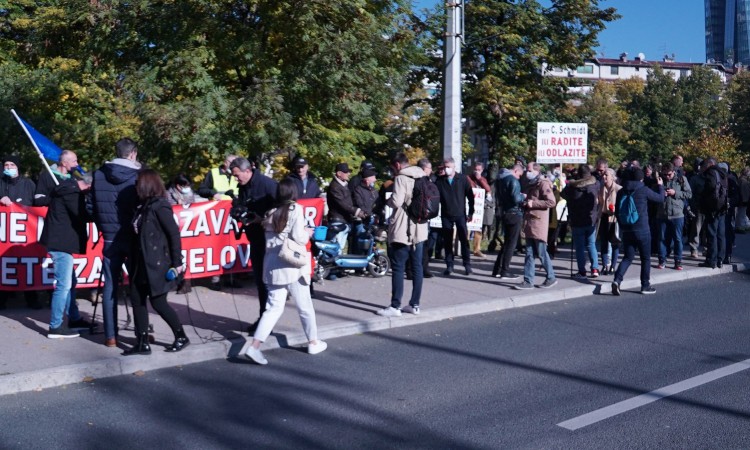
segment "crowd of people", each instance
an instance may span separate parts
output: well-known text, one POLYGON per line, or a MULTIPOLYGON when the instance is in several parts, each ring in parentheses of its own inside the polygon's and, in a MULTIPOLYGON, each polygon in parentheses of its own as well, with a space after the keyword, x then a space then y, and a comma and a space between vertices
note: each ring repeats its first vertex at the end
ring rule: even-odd
MULTIPOLYGON (((254 338, 245 355, 259 364, 268 363, 260 349, 282 312, 288 295, 294 299, 313 355, 327 348, 317 336, 310 265, 299 267, 284 257, 288 240, 306 246, 313 231, 304 222, 298 199, 325 197, 327 201, 327 223, 339 231, 331 238, 352 253, 362 250, 355 243, 365 232, 365 222, 374 220, 383 227, 392 271, 391 301, 376 313, 388 317, 401 316, 404 279, 412 282, 411 296, 403 311, 419 315, 423 280, 435 276, 429 269, 430 259, 444 261, 443 277, 453 277, 458 256, 465 276, 473 276, 472 260, 485 259, 484 242, 489 253, 499 249, 490 276, 515 283, 515 289, 551 288, 558 283, 552 261, 570 230, 577 269, 573 279, 613 276, 612 291, 615 296, 637 251, 641 262, 641 293, 656 292, 650 282, 651 256, 657 256, 656 269, 682 270, 685 240, 693 259, 704 249, 702 266, 715 268, 731 262, 735 232, 750 228, 747 212, 750 201, 750 167, 736 175, 727 164, 710 157, 696 161, 691 170, 686 170, 679 155, 664 163, 654 161, 642 167, 638 161, 624 161, 615 169, 604 159, 570 168, 558 164, 546 167, 518 156, 512 166, 499 170, 476 162, 462 174, 451 157, 440 162, 435 169, 427 158, 412 164, 404 153, 397 153, 379 173, 372 161, 363 161, 354 177, 348 163, 338 163, 325 191, 302 155, 291 160, 290 173, 280 183, 261 172, 246 158, 226 154, 223 164, 209 171, 195 193, 186 174, 179 174, 166 187, 159 174, 139 163, 137 143, 127 137, 117 142, 114 157, 89 176, 73 177, 78 162, 74 151, 63 151, 57 164, 41 173, 36 184, 21 174, 19 159, 14 154, 3 157, 3 175, 0 181, 0 205, 18 204, 49 207, 40 240, 53 260, 55 285, 51 297, 50 338, 77 337, 79 329, 91 327, 91 323, 82 318, 75 302, 76 277, 73 271, 73 254, 85 252, 87 222, 95 222, 103 235, 103 305, 104 345, 118 346, 117 295, 125 263, 130 277, 129 294, 133 305, 136 341, 124 354, 149 354, 147 300, 172 329, 175 340, 165 351, 178 352, 190 343, 177 316, 166 300, 169 291, 189 292, 191 285, 180 276, 184 270, 179 234, 170 206, 205 200, 232 200, 232 216, 240 222, 250 244, 250 258, 258 294, 258 318, 247 330, 254 338), (433 221, 413 215, 412 201, 424 201, 434 191, 425 187, 433 184, 440 208, 433 221), (485 192, 483 221, 478 229, 470 231, 468 225, 475 213, 475 188, 485 192), (511 265, 513 254, 524 254, 523 276, 514 273, 511 265), (537 258, 544 272, 544 281, 535 285, 537 258)), ((216 290, 236 285, 237 280, 214 277, 209 287, 216 290)), ((34 309, 42 307, 34 291, 24 293, 27 304, 34 309)), ((7 293, 0 290, 0 307, 4 307, 7 293)), ((343 273, 331 272, 331 281, 343 273)))

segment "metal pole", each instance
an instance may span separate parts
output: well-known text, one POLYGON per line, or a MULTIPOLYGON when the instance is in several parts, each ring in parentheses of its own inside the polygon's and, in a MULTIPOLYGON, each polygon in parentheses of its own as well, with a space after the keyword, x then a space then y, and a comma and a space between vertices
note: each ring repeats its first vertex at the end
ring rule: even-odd
POLYGON ((456 161, 456 172, 462 169, 461 134, 461 46, 463 35, 463 1, 455 1, 446 3, 447 13, 447 24, 444 38, 445 46, 444 54, 443 113, 443 131, 442 136, 443 154, 444 158, 451 157, 456 161))

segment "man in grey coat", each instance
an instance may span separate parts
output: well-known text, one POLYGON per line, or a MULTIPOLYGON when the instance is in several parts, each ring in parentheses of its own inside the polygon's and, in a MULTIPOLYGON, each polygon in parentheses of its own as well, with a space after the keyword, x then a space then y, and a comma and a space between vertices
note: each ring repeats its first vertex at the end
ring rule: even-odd
POLYGON ((684 211, 685 202, 689 200, 692 196, 691 188, 684 176, 679 176, 673 164, 668 162, 663 165, 661 172, 666 196, 663 204, 659 205, 657 213, 659 228, 659 261, 656 269, 664 269, 666 265, 667 254, 672 249, 675 264, 674 270, 682 270, 684 211))

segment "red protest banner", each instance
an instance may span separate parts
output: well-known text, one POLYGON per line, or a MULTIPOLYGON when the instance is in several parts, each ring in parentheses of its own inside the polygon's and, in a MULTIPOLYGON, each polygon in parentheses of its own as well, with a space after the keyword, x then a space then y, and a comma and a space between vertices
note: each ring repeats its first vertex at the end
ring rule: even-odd
MULTIPOLYGON (((198 278, 229 273, 248 272, 251 268, 249 258, 250 246, 244 233, 239 233, 237 224, 229 215, 231 201, 197 203, 186 207, 179 205, 172 207, 180 231, 187 278, 198 278)), ((45 248, 38 241, 44 222, 46 208, 13 204, 8 207, 0 207, 0 290, 22 291, 27 290, 52 289, 54 282, 50 259, 45 248)), ((78 288, 96 287, 101 276, 103 243, 94 223, 88 225, 89 240, 86 254, 74 256, 78 288)), ((308 227, 321 225, 324 209, 324 199, 301 199, 308 227)))

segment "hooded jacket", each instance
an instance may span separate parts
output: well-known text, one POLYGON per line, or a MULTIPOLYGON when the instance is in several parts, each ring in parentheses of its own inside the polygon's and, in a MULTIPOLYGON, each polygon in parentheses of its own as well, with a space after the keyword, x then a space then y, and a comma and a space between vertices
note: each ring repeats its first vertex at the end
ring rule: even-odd
POLYGON ((410 218, 405 208, 411 203, 415 181, 419 178, 426 176, 425 172, 418 166, 409 166, 402 169, 395 178, 394 183, 393 194, 387 201, 387 205, 393 209, 393 213, 390 219, 390 225, 388 231, 388 242, 409 245, 414 245, 427 240, 428 230, 428 224, 419 224, 410 218))
POLYGON ((48 251, 57 251, 72 254, 82 254, 86 252, 87 236, 87 223, 90 219, 85 206, 85 196, 74 179, 69 179, 60 182, 49 194, 49 207, 39 242, 46 247, 48 251))
POLYGON ((141 168, 141 164, 124 158, 118 158, 106 163, 94 173, 92 188, 92 199, 94 211, 94 218, 98 228, 102 233, 106 245, 112 242, 127 243, 133 237, 131 223, 137 203, 135 184, 138 172, 141 168))
POLYGON ((619 217, 620 204, 624 194, 632 194, 633 198, 638 214, 638 221, 634 224, 630 225, 620 222, 620 228, 622 233, 637 234, 649 234, 648 202, 663 203, 664 199, 664 187, 657 184, 658 192, 646 187, 642 181, 629 180, 625 182, 623 188, 618 191, 615 214, 619 217))
POLYGON ((600 186, 596 178, 591 175, 585 178, 569 181, 561 193, 561 195, 567 202, 569 211, 568 218, 571 227, 586 227, 595 225, 600 213, 599 206, 599 192, 600 186))

